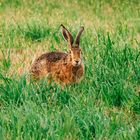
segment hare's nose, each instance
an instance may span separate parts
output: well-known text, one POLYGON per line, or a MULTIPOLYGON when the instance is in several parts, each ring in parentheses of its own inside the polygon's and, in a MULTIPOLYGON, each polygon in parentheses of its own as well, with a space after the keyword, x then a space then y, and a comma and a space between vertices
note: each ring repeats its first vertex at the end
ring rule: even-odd
POLYGON ((78 60, 75 61, 78 65, 79 61, 78 60))

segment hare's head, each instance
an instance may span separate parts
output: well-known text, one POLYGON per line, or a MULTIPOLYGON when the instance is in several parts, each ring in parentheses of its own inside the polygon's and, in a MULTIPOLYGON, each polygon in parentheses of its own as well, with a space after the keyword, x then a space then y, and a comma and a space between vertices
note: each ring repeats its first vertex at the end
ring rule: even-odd
POLYGON ((70 51, 70 58, 72 62, 72 65, 75 66, 80 66, 82 62, 82 59, 80 45, 80 37, 84 29, 84 27, 82 26, 76 37, 75 43, 73 37, 69 31, 63 26, 65 25, 61 25, 62 27, 62 33, 64 37, 68 42, 69 47, 70 51))

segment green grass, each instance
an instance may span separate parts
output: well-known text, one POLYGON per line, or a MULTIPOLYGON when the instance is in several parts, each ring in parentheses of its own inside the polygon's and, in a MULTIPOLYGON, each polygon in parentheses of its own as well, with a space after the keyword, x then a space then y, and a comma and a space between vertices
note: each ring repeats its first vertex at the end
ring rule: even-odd
POLYGON ((2 0, 0 3, 0 65, 0 139, 44 139, 55 140, 53 139, 63 140, 67 139, 70 140, 79 139, 87 140, 91 139, 108 140, 138 140, 140 137, 140 23, 140 2, 136 0, 124 0, 112 1, 106 0, 102 1, 94 0, 77 0, 73 1, 51 0, 30 1, 24 0, 2 0), (85 30, 81 39, 81 46, 85 68, 85 74, 82 81, 78 84, 74 85, 68 85, 63 91, 60 86, 55 83, 48 85, 46 79, 35 83, 29 80, 29 71, 32 61, 41 54, 47 51, 61 50, 65 51, 69 49, 61 34, 60 28, 60 24, 64 24, 72 33, 75 36, 81 25, 84 25, 85 30))

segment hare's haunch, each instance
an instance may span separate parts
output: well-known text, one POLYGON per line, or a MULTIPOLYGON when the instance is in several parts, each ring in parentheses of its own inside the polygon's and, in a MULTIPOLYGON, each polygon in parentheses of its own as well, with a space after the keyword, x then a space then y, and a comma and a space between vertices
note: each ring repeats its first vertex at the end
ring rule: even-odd
POLYGON ((79 45, 80 43, 80 37, 84 29, 82 26, 77 36, 75 42, 75 44, 71 33, 62 25, 61 24, 62 29, 62 33, 64 37, 68 42, 69 49, 70 49, 69 53, 59 52, 50 52, 43 54, 38 58, 35 61, 32 66, 31 70, 31 74, 34 79, 38 79, 42 77, 47 77, 61 84, 68 84, 75 83, 79 82, 82 77, 84 73, 84 66, 82 61, 81 50, 79 45))

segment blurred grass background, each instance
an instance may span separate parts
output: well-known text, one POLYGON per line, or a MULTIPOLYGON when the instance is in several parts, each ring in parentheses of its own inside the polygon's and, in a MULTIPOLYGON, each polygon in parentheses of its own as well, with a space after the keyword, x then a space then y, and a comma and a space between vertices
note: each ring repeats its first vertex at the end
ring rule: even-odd
POLYGON ((104 140, 112 139, 120 140, 124 139, 129 140, 140 139, 140 47, 140 2, 137 0, 75 0, 17 0, 1 0, 0 3, 0 87, 0 138, 5 139, 62 139, 66 140, 83 139, 99 139, 104 140), (85 74, 83 80, 78 85, 71 85, 62 90, 60 86, 53 83, 53 85, 47 85, 47 80, 37 82, 37 84, 29 83, 27 79, 29 70, 32 62, 38 56, 47 51, 56 51, 54 50, 68 51, 67 44, 63 39, 60 29, 60 24, 64 24, 72 33, 75 36, 82 24, 86 28, 81 39, 81 46, 85 67, 85 74))

